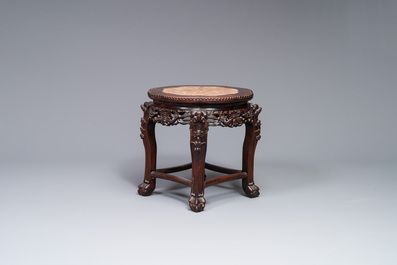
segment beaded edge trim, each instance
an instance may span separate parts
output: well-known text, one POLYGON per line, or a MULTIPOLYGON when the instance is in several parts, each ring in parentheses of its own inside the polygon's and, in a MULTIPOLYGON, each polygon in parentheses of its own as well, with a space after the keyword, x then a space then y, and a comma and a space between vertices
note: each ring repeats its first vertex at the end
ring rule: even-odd
POLYGON ((230 97, 190 97, 174 96, 170 96, 161 94, 157 94, 152 92, 152 88, 148 92, 148 94, 149 98, 154 99, 159 99, 189 101, 228 101, 245 100, 249 100, 253 98, 253 91, 249 90, 250 93, 246 95, 242 95, 230 97))

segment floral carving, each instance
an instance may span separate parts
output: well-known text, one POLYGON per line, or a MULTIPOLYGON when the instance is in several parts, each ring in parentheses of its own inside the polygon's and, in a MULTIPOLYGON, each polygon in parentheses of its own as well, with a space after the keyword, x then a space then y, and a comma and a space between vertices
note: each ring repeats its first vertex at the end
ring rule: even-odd
POLYGON ((140 106, 144 113, 145 112, 146 112, 148 108, 152 105, 152 102, 146 102, 140 106))
POLYGON ((258 142, 261 138, 261 134, 260 136, 261 130, 261 122, 262 121, 258 120, 254 123, 254 129, 255 127, 254 133, 255 131, 255 137, 258 142))
POLYGON ((255 104, 252 104, 253 117, 253 121, 255 137, 257 141, 260 140, 261 136, 260 137, 261 129, 261 122, 258 118, 259 115, 262 110, 262 108, 255 104))
POLYGON ((161 123, 162 125, 169 126, 180 124, 189 124, 190 116, 190 111, 188 110, 180 110, 172 109, 161 107, 153 106, 152 102, 147 102, 140 106, 144 112, 145 114, 147 111, 147 119, 153 122, 157 123, 161 123))
POLYGON ((146 130, 146 126, 148 122, 147 112, 151 104, 151 102, 146 102, 140 106, 143 112, 144 112, 144 116, 141 118, 141 122, 140 131, 141 131, 140 135, 141 139, 143 139, 145 138, 146 130))
POLYGON ((209 125, 212 126, 233 127, 237 127, 249 122, 253 123, 260 113, 261 109, 258 105, 254 104, 248 104, 247 108, 241 109, 224 110, 207 111, 208 115, 209 125))
POLYGON ((201 144, 198 139, 201 139, 203 133, 208 130, 208 126, 237 127, 244 125, 246 123, 252 123, 255 127, 255 135, 257 140, 260 140, 261 125, 258 116, 262 109, 262 108, 255 104, 248 104, 247 107, 241 109, 219 110, 207 110, 193 111, 189 109, 173 109, 162 107, 153 106, 152 102, 145 102, 141 107, 144 112, 144 116, 141 120, 141 137, 143 140, 145 133, 145 126, 149 121, 161 124, 167 126, 171 126, 179 124, 185 125, 195 123, 205 123, 207 127, 206 129, 199 129, 194 132, 196 140, 192 140, 199 150, 201 144))
POLYGON ((200 151, 203 145, 206 145, 206 138, 208 130, 207 115, 205 111, 196 111, 192 113, 192 115, 190 121, 191 139, 191 143, 193 146, 194 151, 200 151))
POLYGON ((140 129, 141 133, 140 135, 141 139, 144 139, 146 131, 145 126, 147 123, 146 119, 142 118, 141 119, 141 125, 140 129))
POLYGON ((149 117, 152 121, 157 123, 161 123, 162 125, 169 126, 180 124, 186 124, 188 123, 187 119, 190 115, 190 111, 182 110, 176 110, 164 108, 157 107, 153 107, 150 112, 149 117))

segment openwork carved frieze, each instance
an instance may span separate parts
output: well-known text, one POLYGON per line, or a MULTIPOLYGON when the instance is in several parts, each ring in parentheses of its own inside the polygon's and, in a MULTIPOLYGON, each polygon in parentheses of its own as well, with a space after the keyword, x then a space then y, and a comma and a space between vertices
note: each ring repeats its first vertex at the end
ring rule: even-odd
POLYGON ((146 102, 140 106, 142 110, 143 110, 144 114, 141 120, 141 126, 140 128, 141 132, 140 137, 144 140, 146 128, 145 128, 148 122, 159 123, 166 126, 170 126, 180 124, 189 124, 190 120, 191 112, 188 110, 178 110, 170 109, 162 107, 153 106, 152 102, 146 102))
POLYGON ((254 123, 262 109, 255 104, 248 104, 247 108, 239 109, 234 109, 222 111, 210 111, 208 114, 209 126, 235 127, 241 126, 246 123, 254 123))
MULTIPOLYGON (((246 123, 254 123, 254 125, 260 129, 260 122, 257 120, 258 116, 262 109, 255 104, 247 104, 247 107, 239 109, 219 110, 200 110, 206 118, 208 126, 236 127, 244 125, 246 123)), ((169 126, 180 124, 186 125, 190 123, 191 117, 194 117, 193 110, 187 109, 172 109, 161 107, 153 106, 152 102, 147 102, 140 106, 145 114, 143 120, 141 120, 141 124, 150 121, 157 123, 161 123, 162 125, 169 126)))
POLYGON ((189 110, 180 110, 170 109, 162 107, 153 106, 151 102, 147 102, 140 106, 144 112, 145 114, 147 111, 147 119, 153 122, 157 123, 161 123, 162 125, 169 126, 180 124, 189 124, 191 114, 189 110))

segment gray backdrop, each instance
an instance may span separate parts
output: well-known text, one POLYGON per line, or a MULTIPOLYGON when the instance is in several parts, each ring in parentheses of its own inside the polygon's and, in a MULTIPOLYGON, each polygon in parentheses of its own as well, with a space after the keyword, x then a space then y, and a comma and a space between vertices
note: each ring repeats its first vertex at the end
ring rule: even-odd
MULTIPOLYGON (((263 139, 258 146, 257 159, 269 161, 358 162, 394 162, 397 156, 397 106, 396 102, 397 92, 397 4, 394 0, 316 1, 312 0, 298 1, 152 1, 95 1, 91 0, 49 1, 42 0, 32 1, 2 0, 0 7, 0 158, 2 162, 40 163, 106 161, 118 162, 143 157, 143 147, 139 137, 140 104, 148 100, 146 92, 151 87, 179 84, 217 84, 252 88, 255 93, 253 101, 262 106, 263 139)), ((216 128, 210 130, 209 160, 222 156, 225 162, 239 160, 243 130, 229 130, 230 135, 225 140, 221 131, 216 128), (233 140, 235 145, 228 146, 227 140, 233 140)), ((159 155, 172 154, 188 159, 188 129, 181 126, 174 128, 159 128, 159 155)))
MULTIPOLYGON (((333 0, 209 1, 45 0, 0 0, 0 265, 72 265, 186 264, 356 265, 394 264, 397 259, 397 216, 396 212, 397 192, 397 103, 397 0, 333 0), (143 178, 144 151, 139 134, 141 111, 139 105, 149 100, 146 93, 149 88, 176 84, 216 84, 251 88, 256 93, 252 101, 262 106, 263 136, 257 147, 255 166, 255 182, 261 189, 261 195, 253 200, 243 195, 240 181, 221 183, 205 190, 206 206, 203 212, 196 214, 188 209, 189 187, 160 179, 152 196, 142 197, 135 193, 143 178)), ((210 127, 207 161, 239 169, 244 129, 210 127)), ((186 126, 158 127, 159 167, 181 164, 190 160, 189 131, 186 126)), ((189 177, 189 173, 179 171, 181 177, 189 177)), ((219 175, 207 172, 208 179, 219 175)))

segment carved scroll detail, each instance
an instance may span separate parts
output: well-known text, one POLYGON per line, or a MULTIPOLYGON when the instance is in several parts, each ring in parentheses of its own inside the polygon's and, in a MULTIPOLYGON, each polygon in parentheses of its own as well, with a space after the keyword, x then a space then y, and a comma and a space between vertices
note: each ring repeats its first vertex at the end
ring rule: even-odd
MULTIPOLYGON (((221 110, 200 110, 201 115, 200 120, 204 117, 208 126, 237 127, 241 126, 246 123, 252 123, 255 127, 256 139, 260 140, 260 130, 261 124, 258 118, 258 116, 262 109, 255 104, 248 104, 247 107, 239 109, 221 110)), ((186 124, 191 124, 191 119, 196 116, 196 112, 189 109, 169 109, 169 108, 153 106, 152 102, 145 102, 141 107, 144 113, 144 116, 141 120, 141 137, 143 140, 145 132, 144 128, 147 122, 151 121, 157 123, 167 126, 171 126, 179 124, 188 125, 186 124)), ((199 137, 200 132, 197 132, 199 137)), ((193 122, 197 122, 197 119, 193 122)))
POLYGON ((194 151, 200 151, 203 145, 206 145, 206 137, 208 130, 207 115, 205 111, 194 111, 192 114, 190 121, 191 139, 191 143, 194 147, 194 151))
POLYGON ((253 113, 252 120, 254 127, 255 137, 257 141, 261 139, 261 134, 260 136, 261 130, 261 122, 258 118, 259 115, 262 110, 262 108, 255 104, 251 104, 253 113))
POLYGON ((147 122, 144 118, 141 118, 141 125, 140 129, 141 133, 140 135, 141 139, 144 139, 145 135, 146 129, 144 128, 147 122))
POLYGON ((147 129, 145 129, 148 122, 148 115, 147 113, 149 108, 152 103, 150 102, 146 102, 140 106, 142 110, 144 113, 143 118, 142 116, 141 121, 140 132, 141 130, 140 136, 142 140, 145 138, 146 130, 147 129))
POLYGON ((189 123, 190 115, 190 111, 188 110, 177 110, 159 107, 151 107, 150 110, 149 114, 149 118, 154 122, 159 123, 166 126, 170 126, 180 124, 187 124, 189 123))
POLYGON ((162 125, 169 126, 180 124, 189 124, 191 114, 191 110, 178 110, 161 107, 153 106, 152 102, 145 102, 141 107, 144 113, 144 117, 146 112, 147 112, 147 118, 146 122, 150 120, 151 121, 157 123, 161 123, 162 125))
POLYGON ((234 127, 242 126, 244 124, 248 122, 253 123, 258 116, 261 110, 256 104, 248 104, 247 108, 241 109, 236 109, 221 111, 207 111, 208 115, 208 121, 210 126, 234 127))

